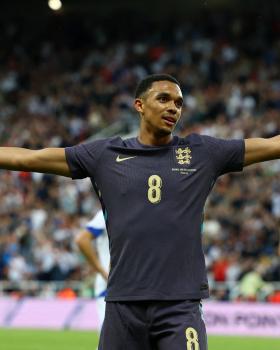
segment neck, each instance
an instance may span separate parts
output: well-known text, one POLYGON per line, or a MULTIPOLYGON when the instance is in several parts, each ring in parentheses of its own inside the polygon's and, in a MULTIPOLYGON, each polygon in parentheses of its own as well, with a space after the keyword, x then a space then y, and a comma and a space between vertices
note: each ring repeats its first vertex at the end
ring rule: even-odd
POLYGON ((151 133, 141 132, 141 128, 138 137, 138 139, 141 144, 151 146, 158 146, 165 145, 171 142, 173 138, 172 134, 161 134, 163 135, 151 133))

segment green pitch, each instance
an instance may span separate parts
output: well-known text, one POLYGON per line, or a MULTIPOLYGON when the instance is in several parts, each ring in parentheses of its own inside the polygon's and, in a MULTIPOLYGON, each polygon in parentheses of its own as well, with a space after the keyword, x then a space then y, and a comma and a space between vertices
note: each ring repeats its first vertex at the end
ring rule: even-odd
POLYGON ((280 350, 280 338, 270 338, 248 337, 231 337, 219 336, 213 337, 209 337, 209 350, 280 350))
POLYGON ((3 350, 95 350, 98 342, 98 337, 97 333, 91 332, 65 331, 18 330, 12 330, 0 329, 0 349, 3 350))
MULTIPOLYGON (((95 350, 98 342, 98 334, 93 332, 61 331, 49 331, 27 330, 12 330, 0 329, 0 348, 4 350, 95 350)), ((280 338, 276 339, 266 338, 255 338, 225 337, 209 337, 209 350, 280 350, 280 338)))

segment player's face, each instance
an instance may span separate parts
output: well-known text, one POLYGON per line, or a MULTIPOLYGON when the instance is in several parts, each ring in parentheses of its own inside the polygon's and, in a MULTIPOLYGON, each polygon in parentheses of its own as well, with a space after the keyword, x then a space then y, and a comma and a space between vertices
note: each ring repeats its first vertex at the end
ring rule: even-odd
POLYGON ((167 135, 171 133, 175 127, 181 115, 183 101, 182 92, 177 84, 167 81, 159 81, 153 83, 151 87, 144 95, 141 99, 135 99, 135 106, 137 110, 141 115, 141 122, 144 126, 146 130, 160 135, 167 135))

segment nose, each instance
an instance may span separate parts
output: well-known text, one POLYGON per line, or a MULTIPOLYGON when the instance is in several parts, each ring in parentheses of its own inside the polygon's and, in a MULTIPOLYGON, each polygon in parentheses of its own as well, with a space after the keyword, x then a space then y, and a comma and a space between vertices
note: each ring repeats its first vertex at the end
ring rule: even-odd
POLYGON ((171 102, 170 103, 168 107, 168 112, 175 115, 176 113, 177 115, 178 109, 176 106, 176 105, 173 101, 171 102))

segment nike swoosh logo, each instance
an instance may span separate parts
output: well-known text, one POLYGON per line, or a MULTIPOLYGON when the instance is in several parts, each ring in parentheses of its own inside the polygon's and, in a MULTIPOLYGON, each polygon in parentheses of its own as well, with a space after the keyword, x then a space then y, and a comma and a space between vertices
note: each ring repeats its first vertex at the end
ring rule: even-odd
POLYGON ((116 162, 120 162, 131 159, 137 157, 135 156, 134 156, 122 158, 118 155, 116 159, 116 162))

